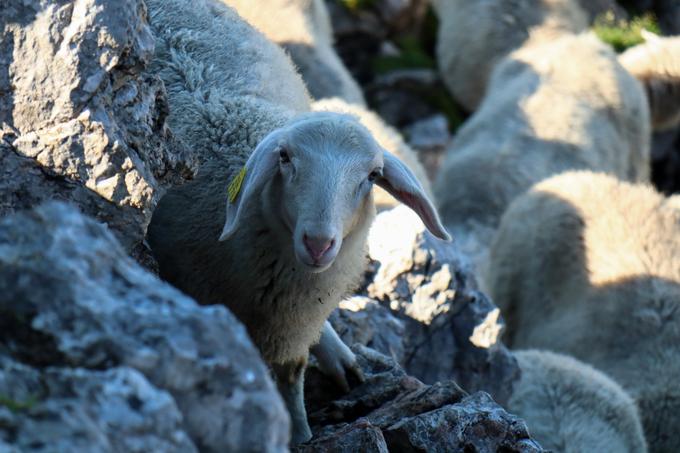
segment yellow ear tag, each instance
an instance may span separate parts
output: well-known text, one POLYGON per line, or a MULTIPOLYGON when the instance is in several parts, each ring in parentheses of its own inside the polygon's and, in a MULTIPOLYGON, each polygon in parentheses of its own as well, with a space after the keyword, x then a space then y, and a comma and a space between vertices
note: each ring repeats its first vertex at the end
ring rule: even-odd
POLYGON ((246 167, 244 166, 239 172, 232 180, 229 184, 227 189, 228 195, 228 199, 229 203, 233 203, 237 197, 240 191, 241 187, 246 175, 246 167))

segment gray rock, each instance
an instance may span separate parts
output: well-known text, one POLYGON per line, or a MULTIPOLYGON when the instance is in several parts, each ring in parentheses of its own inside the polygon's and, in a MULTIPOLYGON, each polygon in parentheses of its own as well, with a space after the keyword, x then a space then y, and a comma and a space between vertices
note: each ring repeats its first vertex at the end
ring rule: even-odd
POLYGON ((265 366, 243 327, 227 309, 221 306, 200 307, 193 301, 146 271, 129 258, 104 226, 84 217, 71 207, 55 202, 0 220, 0 353, 31 366, 80 367, 101 370, 124 366, 139 370, 153 385, 171 394, 183 415, 183 427, 200 451, 286 451, 289 433, 288 415, 265 366))
POLYGON ((144 254, 143 237, 154 206, 165 188, 192 175, 195 162, 166 128, 167 104, 163 85, 157 77, 144 71, 154 51, 153 39, 146 21, 146 9, 142 0, 27 0, 5 3, 0 10, 0 157, 0 216, 34 206, 47 199, 67 200, 77 203, 82 211, 108 224, 117 234, 126 249, 141 259, 144 254))
POLYGON ((429 68, 421 68, 417 69, 398 69, 380 75, 373 80, 371 84, 365 87, 366 94, 373 109, 379 113, 388 123, 400 128, 404 128, 421 119, 440 113, 439 108, 433 100, 448 96, 447 92, 436 71, 429 68))
MULTIPOLYGON (((350 451, 353 444, 356 451, 420 451, 465 452, 469 451, 492 452, 498 451, 537 452, 543 451, 537 443, 531 439, 523 421, 507 413, 485 393, 477 393, 470 396, 453 381, 449 380, 428 385, 407 375, 392 359, 356 344, 353 349, 366 376, 366 380, 363 384, 355 386, 349 394, 340 395, 329 401, 307 401, 315 436, 310 443, 300 447, 299 451, 350 451)), ((307 388, 314 388, 320 384, 319 376, 313 372, 307 375, 307 388)))
POLYGON ((357 343, 369 347, 389 356, 399 363, 403 363, 404 355, 403 337, 405 333, 404 321, 398 319, 391 310, 381 305, 376 301, 366 297, 356 296, 348 300, 341 301, 338 309, 333 312, 329 319, 336 331, 345 343, 349 345, 357 343))
POLYGON ((522 420, 508 413, 494 402, 486 393, 478 392, 464 399, 460 403, 445 406, 437 410, 404 419, 383 431, 386 442, 390 451, 409 452, 492 452, 540 452, 544 451, 529 435, 526 425, 522 420))
POLYGON ((81 451, 100 452, 167 452, 188 453, 198 451, 182 428, 182 416, 173 399, 168 393, 152 386, 141 373, 127 367, 118 367, 103 371, 82 369, 48 368, 39 370, 0 357, 0 451, 44 451, 68 453, 81 451))
POLYGON ((406 127, 405 134, 408 138, 409 145, 419 152, 419 159, 425 168, 428 176, 430 180, 434 180, 441 165, 446 148, 452 137, 449 131, 448 120, 443 114, 436 114, 431 116, 417 121, 406 127))
POLYGON ((442 114, 436 114, 413 123, 406 128, 406 134, 410 145, 420 151, 436 152, 445 149, 452 137, 449 131, 447 118, 442 114))
POLYGON ((293 451, 297 453, 353 453, 359 452, 364 453, 387 453, 389 451, 381 430, 364 419, 359 419, 356 423, 348 424, 334 432, 323 437, 316 438, 311 442, 296 448, 293 451))
POLYGON ((452 244, 438 240, 428 233, 417 215, 405 206, 400 206, 379 214, 376 218, 370 231, 368 241, 370 258, 380 263, 367 289, 368 296, 388 304, 391 309, 425 324, 430 324, 437 315, 449 312, 451 303, 459 286, 476 287, 476 281, 452 244))
POLYGON ((382 43, 387 37, 387 31, 377 14, 373 11, 360 8, 351 12, 341 0, 326 0, 332 24, 334 36, 334 46, 342 60, 356 80, 365 88, 365 84, 373 79, 374 73, 372 66, 374 57, 379 53, 382 43))
POLYGON ((369 253, 371 258, 381 263, 366 290, 367 295, 389 308, 404 322, 405 334, 397 333, 392 334, 403 339, 404 359, 401 363, 408 373, 428 383, 453 379, 470 392, 482 390, 491 394, 497 402, 504 404, 512 393, 512 388, 520 373, 516 360, 500 340, 503 324, 499 309, 479 290, 470 265, 459 253, 455 245, 437 240, 426 229, 418 217, 404 206, 378 215, 369 234, 369 253))
POLYGON ((365 377, 365 382, 356 384, 350 394, 344 394, 314 367, 310 367, 307 371, 305 381, 305 399, 310 425, 317 435, 323 436, 324 432, 321 427, 331 424, 348 423, 367 415, 372 411, 379 408, 399 395, 405 392, 423 387, 423 383, 413 377, 409 376, 393 359, 356 343, 353 348, 365 377))

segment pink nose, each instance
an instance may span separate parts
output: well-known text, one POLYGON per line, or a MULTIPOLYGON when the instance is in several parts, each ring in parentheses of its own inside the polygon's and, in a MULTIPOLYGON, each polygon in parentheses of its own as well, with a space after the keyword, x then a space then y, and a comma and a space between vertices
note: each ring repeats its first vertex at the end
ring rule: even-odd
POLYGON ((304 233, 303 241, 307 250, 314 261, 320 260, 325 253, 333 246, 335 242, 333 238, 319 237, 311 237, 304 233))

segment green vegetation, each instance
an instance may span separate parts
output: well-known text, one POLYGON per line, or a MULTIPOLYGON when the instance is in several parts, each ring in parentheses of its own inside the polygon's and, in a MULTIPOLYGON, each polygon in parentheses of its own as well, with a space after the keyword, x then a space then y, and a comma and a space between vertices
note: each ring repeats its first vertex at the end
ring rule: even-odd
POLYGON ((381 56, 376 58, 373 62, 373 70, 378 74, 383 74, 394 70, 401 69, 435 68, 435 61, 423 48, 419 39, 412 36, 408 36, 400 39, 396 42, 400 54, 393 56, 381 56))
POLYGON ((658 34, 660 30, 655 17, 650 13, 635 17, 628 21, 623 20, 617 21, 611 13, 606 13, 596 19, 593 29, 598 37, 603 41, 611 45, 618 53, 630 47, 644 42, 644 38, 640 35, 642 30, 646 30, 658 34))
POLYGON ((38 399, 34 396, 30 396, 26 401, 17 401, 13 399, 6 396, 0 394, 0 406, 4 406, 8 408, 11 412, 17 412, 30 409, 34 406, 38 399))
POLYGON ((351 11, 356 11, 360 9, 364 9, 369 7, 374 4, 375 0, 341 0, 341 2, 345 7, 351 11))

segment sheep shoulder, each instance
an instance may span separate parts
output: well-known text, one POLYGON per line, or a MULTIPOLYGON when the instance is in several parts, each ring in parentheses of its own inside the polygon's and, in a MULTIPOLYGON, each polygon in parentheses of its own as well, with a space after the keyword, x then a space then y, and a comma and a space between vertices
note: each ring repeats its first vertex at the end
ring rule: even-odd
POLYGON ((330 19, 324 0, 260 0, 256 2, 251 0, 221 0, 222 2, 235 8, 242 17, 274 42, 278 44, 288 52, 305 81, 310 92, 317 99, 335 96, 339 96, 351 102, 364 106, 365 102, 360 88, 340 59, 333 48, 333 33, 330 19))

